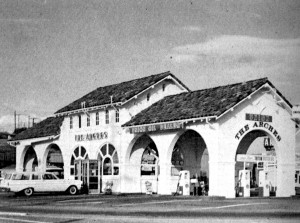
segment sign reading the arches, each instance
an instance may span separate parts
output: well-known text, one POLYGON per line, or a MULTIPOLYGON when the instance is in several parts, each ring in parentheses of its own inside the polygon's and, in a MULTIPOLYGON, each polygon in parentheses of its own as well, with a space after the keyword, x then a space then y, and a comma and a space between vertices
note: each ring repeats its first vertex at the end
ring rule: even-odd
POLYGON ((184 127, 182 122, 174 122, 172 123, 157 124, 145 126, 129 127, 130 133, 142 133, 149 132, 164 131, 169 130, 182 129, 184 127))
POLYGON ((108 137, 108 133, 106 132, 98 132, 96 133, 89 133, 85 134, 75 135, 75 141, 87 141, 98 140, 107 139, 108 137))
POLYGON ((271 124, 263 122, 254 122, 253 125, 251 125, 247 124, 236 133, 235 138, 238 140, 240 140, 242 136, 246 133, 251 129, 260 128, 262 128, 268 131, 272 134, 273 134, 277 141, 281 141, 281 137, 278 132, 271 124))

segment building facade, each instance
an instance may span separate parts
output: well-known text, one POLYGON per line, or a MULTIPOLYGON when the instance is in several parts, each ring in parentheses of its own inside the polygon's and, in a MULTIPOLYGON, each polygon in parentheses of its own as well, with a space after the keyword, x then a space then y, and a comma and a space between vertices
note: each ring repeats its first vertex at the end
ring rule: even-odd
POLYGON ((181 170, 188 170, 191 177, 203 182, 208 195, 215 196, 236 197, 241 186, 241 171, 249 170, 251 174, 250 188, 258 188, 260 183, 258 179, 263 166, 264 175, 268 182, 269 190, 274 192, 277 197, 291 196, 295 194, 294 180, 295 168, 295 121, 291 119, 292 106, 266 78, 208 89, 191 91, 170 72, 167 72, 97 89, 57 111, 54 117, 50 117, 31 128, 17 135, 12 141, 16 146, 16 167, 18 171, 43 171, 56 167, 61 169, 65 178, 82 179, 89 189, 89 193, 102 193, 107 185, 111 183, 113 192, 126 193, 145 193, 150 182, 152 192, 160 194, 171 194, 177 191, 178 180, 181 170), (267 146, 262 145, 267 140, 267 146))

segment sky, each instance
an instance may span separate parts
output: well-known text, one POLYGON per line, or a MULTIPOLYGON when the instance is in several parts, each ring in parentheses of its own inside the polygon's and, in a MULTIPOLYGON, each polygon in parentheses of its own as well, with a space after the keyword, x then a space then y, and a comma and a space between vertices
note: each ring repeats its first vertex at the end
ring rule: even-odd
MULTIPOLYGON (((144 1, 114 0, 105 1, 79 0, 0 0, 0 131, 12 131, 14 127, 14 110, 19 114, 19 126, 28 125, 28 116, 37 118, 37 121, 49 116, 61 108, 96 88, 158 73, 170 71, 192 90, 200 89, 250 80, 258 78, 267 77, 284 96, 293 104, 300 104, 300 0, 204 0, 190 1, 168 0, 144 1)), ((300 143, 300 136, 296 138, 300 143)))

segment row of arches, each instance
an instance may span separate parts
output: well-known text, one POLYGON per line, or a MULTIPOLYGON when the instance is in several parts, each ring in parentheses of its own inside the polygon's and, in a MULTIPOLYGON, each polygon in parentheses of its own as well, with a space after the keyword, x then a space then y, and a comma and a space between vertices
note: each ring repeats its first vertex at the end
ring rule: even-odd
MULTIPOLYGON (((205 183, 209 190, 209 152, 206 143, 200 134, 193 130, 187 130, 180 134, 173 147, 169 162, 171 167, 170 172, 170 177, 174 179, 173 184, 176 185, 180 170, 189 170, 192 178, 197 178, 205 183)), ((150 135, 144 134, 137 138, 131 147, 128 160, 128 164, 135 167, 130 174, 135 179, 143 179, 148 180, 153 178, 154 181, 158 181, 160 173, 160 151, 150 135)), ((45 169, 57 168, 63 171, 69 171, 70 176, 75 176, 77 171, 76 168, 76 161, 81 161, 90 159, 87 149, 83 146, 77 146, 73 151, 69 160, 64 160, 61 150, 57 144, 50 144, 46 150, 45 158, 45 162, 39 161, 32 145, 24 150, 23 167, 23 171, 35 171, 39 165, 45 165, 45 169), (64 170, 65 163, 69 162, 70 170, 64 170)), ((119 154, 116 148, 111 143, 105 143, 97 152, 97 157, 100 167, 97 173, 106 176, 120 176, 120 165, 119 154)), ((263 146, 257 146, 256 141, 260 141, 269 134, 262 130, 254 130, 247 133, 241 140, 235 154, 254 154, 266 152, 263 146)), ((236 162, 235 170, 236 184, 238 181, 238 173, 243 167, 241 163, 236 162)), ((256 169, 252 163, 248 168, 256 169)), ((258 182, 253 182, 254 185, 258 182)))

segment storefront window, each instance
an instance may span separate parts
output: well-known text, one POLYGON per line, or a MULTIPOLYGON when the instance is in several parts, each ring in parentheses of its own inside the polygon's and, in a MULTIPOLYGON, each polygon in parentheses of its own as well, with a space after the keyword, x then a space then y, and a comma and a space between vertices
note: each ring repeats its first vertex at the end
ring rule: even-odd
POLYGON ((112 162, 110 158, 105 158, 104 162, 103 163, 103 175, 112 175, 112 162))
POLYGON ((70 165, 70 174, 73 176, 75 173, 75 160, 83 160, 88 159, 88 155, 85 148, 81 146, 80 146, 76 148, 73 153, 71 158, 70 165))
POLYGON ((158 167, 157 161, 158 163, 158 153, 155 147, 150 147, 151 143, 144 151, 142 156, 141 163, 141 175, 155 175, 158 167))
POLYGON ((119 175, 119 161, 117 152, 114 147, 114 146, 110 144, 106 144, 99 151, 101 159, 103 160, 102 165, 103 165, 102 170, 103 168, 103 175, 119 175))

